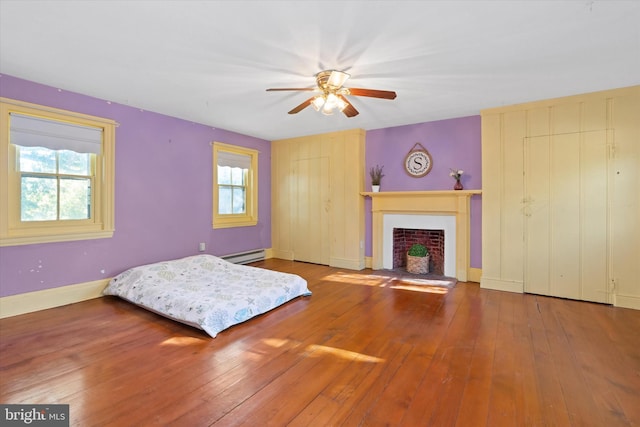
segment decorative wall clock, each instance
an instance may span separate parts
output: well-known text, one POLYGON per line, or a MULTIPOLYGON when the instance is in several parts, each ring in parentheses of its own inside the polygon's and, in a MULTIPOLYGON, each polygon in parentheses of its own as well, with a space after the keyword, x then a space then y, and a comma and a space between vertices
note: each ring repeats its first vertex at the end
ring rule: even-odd
POLYGON ((416 143, 405 158, 404 164, 406 172, 411 176, 417 178, 425 176, 432 170, 433 160, 427 149, 423 147, 420 143, 416 143))

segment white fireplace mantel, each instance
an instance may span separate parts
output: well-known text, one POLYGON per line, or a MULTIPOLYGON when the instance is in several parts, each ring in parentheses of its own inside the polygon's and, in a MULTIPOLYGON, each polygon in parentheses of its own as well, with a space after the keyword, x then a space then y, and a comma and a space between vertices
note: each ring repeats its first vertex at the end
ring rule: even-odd
POLYGON ((472 195, 481 194, 481 190, 456 190, 452 191, 403 191, 369 192, 360 193, 364 196, 372 198, 372 269, 383 269, 383 251, 384 215, 450 215, 455 216, 456 230, 456 240, 455 261, 456 278, 461 281, 467 281, 470 267, 470 199, 472 195))

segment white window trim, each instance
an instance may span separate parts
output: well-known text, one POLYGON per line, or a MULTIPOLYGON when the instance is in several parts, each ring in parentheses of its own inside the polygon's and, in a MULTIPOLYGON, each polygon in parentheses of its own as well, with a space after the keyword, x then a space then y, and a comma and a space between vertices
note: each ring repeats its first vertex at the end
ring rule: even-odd
POLYGON ((9 166, 0 173, 0 246, 10 246, 103 238, 113 237, 114 227, 114 211, 115 131, 116 123, 112 120, 0 97, 0 164, 9 166), (103 132, 102 153, 96 156, 96 171, 93 218, 89 221, 58 221, 26 222, 20 221, 20 189, 16 161, 16 150, 9 140, 9 113, 26 114, 76 124, 101 128, 103 132))
POLYGON ((214 229, 219 228, 225 228, 251 226, 257 225, 258 219, 258 151, 253 149, 231 145, 219 142, 213 142, 213 205, 212 226, 214 229), (239 155, 251 156, 251 165, 247 179, 248 184, 246 194, 246 214, 218 214, 218 207, 219 202, 218 197, 219 193, 217 179, 218 152, 226 152, 239 155))

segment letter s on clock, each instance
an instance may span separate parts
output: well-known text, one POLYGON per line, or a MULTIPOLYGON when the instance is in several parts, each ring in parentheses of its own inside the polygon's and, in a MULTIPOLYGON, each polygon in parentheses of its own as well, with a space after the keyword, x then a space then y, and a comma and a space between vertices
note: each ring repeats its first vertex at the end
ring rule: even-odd
POLYGON ((405 159, 405 169, 409 175, 416 178, 425 176, 430 172, 433 164, 432 158, 427 150, 417 150, 409 152, 405 159))

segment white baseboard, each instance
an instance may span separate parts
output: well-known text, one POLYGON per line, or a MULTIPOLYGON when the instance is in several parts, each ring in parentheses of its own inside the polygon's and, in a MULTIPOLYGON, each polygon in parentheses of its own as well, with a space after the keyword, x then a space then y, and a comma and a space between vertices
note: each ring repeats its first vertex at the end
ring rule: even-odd
POLYGON ((487 289, 505 291, 517 293, 524 293, 524 287, 523 282, 519 281, 512 281, 482 277, 480 281, 480 288, 487 289))
POLYGON ((102 296, 102 292, 108 283, 110 279, 104 279, 95 281, 72 285, 65 286, 26 293, 8 296, 0 298, 0 318, 4 318, 32 312, 60 306, 74 303, 95 298, 102 296))
POLYGON ((627 295, 615 294, 614 297, 614 301, 613 305, 616 307, 627 308, 633 309, 640 310, 640 296, 627 295))
POLYGON ((329 261, 331 267, 343 268, 353 270, 361 270, 365 268, 364 260, 352 259, 347 259, 335 257, 331 257, 329 261))
POLYGON ((281 259, 286 260, 293 260, 294 258, 293 252, 280 250, 270 249, 268 253, 270 256, 266 254, 265 257, 269 257, 281 259))

